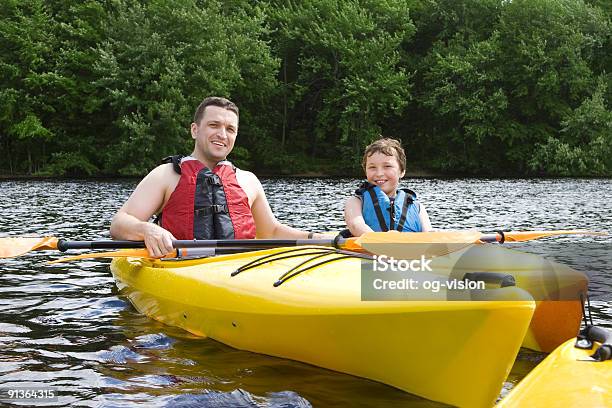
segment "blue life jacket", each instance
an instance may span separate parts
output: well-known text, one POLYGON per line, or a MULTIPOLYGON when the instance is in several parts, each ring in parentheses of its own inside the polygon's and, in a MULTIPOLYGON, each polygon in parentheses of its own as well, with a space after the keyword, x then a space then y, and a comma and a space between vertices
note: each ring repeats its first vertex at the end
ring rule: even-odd
POLYGON ((380 232, 385 232, 391 230, 396 230, 402 232, 422 232, 422 227, 419 216, 420 210, 420 206, 416 198, 416 193, 408 189, 398 189, 397 193, 394 199, 390 199, 378 186, 365 182, 354 193, 362 198, 362 214, 366 223, 373 231, 380 232))

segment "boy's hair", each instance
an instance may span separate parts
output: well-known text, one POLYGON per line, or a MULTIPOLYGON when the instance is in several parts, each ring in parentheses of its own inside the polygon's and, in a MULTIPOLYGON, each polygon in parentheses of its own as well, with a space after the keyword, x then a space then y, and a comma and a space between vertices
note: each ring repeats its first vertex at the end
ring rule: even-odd
POLYGON ((204 115, 205 110, 207 106, 215 106, 223 108, 235 113, 238 118, 239 116, 239 110, 236 104, 225 98, 221 97, 206 97, 200 104, 197 108, 194 115, 194 123, 198 124, 204 115))
POLYGON ((398 161, 401 172, 404 172, 406 168, 406 156, 401 144, 398 140, 390 138, 385 138, 381 136, 381 138, 373 142, 366 147, 362 160, 362 166, 365 172, 366 169, 367 158, 376 153, 381 153, 388 156, 394 156, 398 161))

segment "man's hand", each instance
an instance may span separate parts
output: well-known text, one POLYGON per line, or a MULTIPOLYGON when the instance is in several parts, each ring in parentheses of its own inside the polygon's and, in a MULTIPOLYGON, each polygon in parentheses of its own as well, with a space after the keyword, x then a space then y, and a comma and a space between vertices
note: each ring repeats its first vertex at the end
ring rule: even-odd
POLYGON ((173 245, 172 243, 175 238, 171 233, 158 225, 153 223, 146 223, 143 235, 144 241, 150 256, 154 258, 160 258, 174 251, 173 245))

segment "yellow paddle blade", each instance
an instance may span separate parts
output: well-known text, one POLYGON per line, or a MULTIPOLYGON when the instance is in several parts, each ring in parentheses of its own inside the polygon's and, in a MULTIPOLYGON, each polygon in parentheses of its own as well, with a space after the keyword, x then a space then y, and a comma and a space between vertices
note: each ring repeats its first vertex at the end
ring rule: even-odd
POLYGON ((440 231, 411 233, 387 232, 377 232, 367 233, 356 239, 355 243, 369 252, 378 255, 384 255, 398 259, 414 259, 423 256, 427 258, 444 255, 461 250, 472 244, 478 242, 481 235, 480 231, 472 230, 467 230, 463 231, 440 231))
POLYGON ((518 242, 532 240, 546 237, 562 235, 571 235, 575 234, 582 235, 593 235, 600 236, 609 235, 605 232, 597 232, 585 230, 555 230, 551 231, 516 231, 504 232, 505 240, 507 242, 518 242))
POLYGON ((52 237, 29 237, 31 238, 15 237, 13 238, 8 237, 4 238, 0 238, 0 258, 7 258, 16 257, 35 250, 48 250, 57 249, 58 238, 52 237))
MULTIPOLYGON (((147 250, 145 249, 128 249, 126 250, 105 252, 87 253, 74 256, 64 257, 47 263, 51 264, 55 264, 77 260, 85 259, 106 258, 128 257, 145 258, 151 258, 147 250)), ((173 258, 177 256, 176 249, 173 253, 168 254, 163 258, 173 258)))

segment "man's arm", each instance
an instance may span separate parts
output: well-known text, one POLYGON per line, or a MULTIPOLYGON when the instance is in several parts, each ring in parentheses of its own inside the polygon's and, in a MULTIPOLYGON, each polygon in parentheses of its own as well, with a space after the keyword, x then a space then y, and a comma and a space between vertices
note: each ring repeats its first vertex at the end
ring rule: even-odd
MULTIPOLYGON (((272 211, 262 186, 260 182, 256 176, 249 172, 244 172, 250 189, 252 190, 254 196, 251 207, 251 211, 256 224, 257 238, 280 239, 307 239, 309 232, 299 230, 286 225, 277 220, 272 211)), ((312 238, 327 238, 320 234, 315 234, 312 238)))
POLYGON ((152 216, 161 210, 165 200, 165 195, 173 180, 177 181, 171 164, 164 164, 154 169, 142 180, 128 199, 112 219, 110 231, 112 238, 120 239, 144 241, 150 255, 154 257, 160 257, 173 251, 172 242, 174 238, 170 232, 148 221, 152 216))

